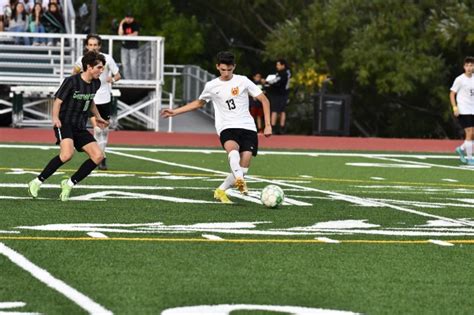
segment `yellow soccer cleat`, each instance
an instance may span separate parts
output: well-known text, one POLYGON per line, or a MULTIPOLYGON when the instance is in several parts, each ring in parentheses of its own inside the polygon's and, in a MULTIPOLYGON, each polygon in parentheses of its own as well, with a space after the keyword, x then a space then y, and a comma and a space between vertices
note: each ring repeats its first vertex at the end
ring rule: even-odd
POLYGON ((241 194, 246 195, 248 195, 248 190, 247 185, 243 178, 237 178, 234 185, 239 190, 241 194))
POLYGON ((233 202, 227 197, 227 196, 224 190, 217 188, 214 192, 214 198, 217 200, 222 201, 220 202, 225 203, 229 204, 233 202))

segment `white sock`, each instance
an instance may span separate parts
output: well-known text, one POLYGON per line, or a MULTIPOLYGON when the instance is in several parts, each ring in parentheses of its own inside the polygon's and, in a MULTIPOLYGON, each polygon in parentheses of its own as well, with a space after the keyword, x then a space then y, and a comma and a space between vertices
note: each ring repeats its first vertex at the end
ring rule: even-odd
POLYGON ((236 150, 232 150, 228 155, 229 162, 232 174, 233 174, 235 178, 242 178, 244 177, 242 169, 240 165, 240 155, 238 151, 236 150))
POLYGON ((243 172, 244 178, 246 174, 247 175, 249 168, 241 167, 241 168, 243 172))
POLYGON ((95 128, 94 126, 93 134, 94 132, 94 137, 98 143, 100 143, 101 137, 101 135, 102 129, 97 126, 95 128))
POLYGON ((219 189, 224 190, 224 191, 234 186, 235 180, 234 174, 230 173, 219 187, 219 189))
POLYGON ((106 128, 102 129, 102 134, 101 132, 102 138, 100 144, 99 142, 100 147, 104 153, 105 155, 105 151, 108 141, 109 129, 108 127, 104 127, 106 128))
POLYGON ((473 142, 471 141, 466 140, 465 142, 464 140, 464 145, 466 153, 468 159, 472 159, 473 147, 473 142))
POLYGON ((67 182, 67 185, 71 187, 75 186, 74 185, 74 184, 70 178, 69 178, 67 182))

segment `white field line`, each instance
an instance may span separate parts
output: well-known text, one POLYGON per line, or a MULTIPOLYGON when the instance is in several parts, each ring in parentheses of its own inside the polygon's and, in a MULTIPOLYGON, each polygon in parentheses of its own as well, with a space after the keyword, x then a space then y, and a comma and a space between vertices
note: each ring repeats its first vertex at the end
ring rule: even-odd
POLYGON ((207 234, 202 234, 202 237, 209 240, 215 240, 217 241, 222 240, 224 239, 220 237, 215 235, 207 234))
POLYGON ((27 304, 24 302, 0 302, 0 309, 17 308, 23 307, 27 304))
POLYGON ((88 232, 87 235, 93 238, 107 238, 109 237, 104 234, 99 232, 88 232))
POLYGON ((114 314, 83 294, 62 281, 54 277, 47 271, 35 265, 22 255, 0 242, 0 254, 2 254, 18 266, 28 272, 37 279, 66 297, 86 311, 91 314, 114 314))
POLYGON ((340 243, 340 241, 332 239, 325 237, 317 237, 316 240, 326 243, 329 243, 336 244, 340 243))
MULTIPOLYGON (((404 158, 408 157, 412 158, 425 159, 433 158, 440 159, 458 159, 458 156, 453 154, 449 155, 438 155, 418 154, 414 155, 410 154, 395 154, 385 153, 381 154, 375 153, 352 153, 332 152, 290 151, 273 151, 259 150, 259 155, 277 155, 300 156, 311 156, 315 157, 322 156, 353 157, 391 157, 398 158, 396 157, 404 158)), ((107 152, 111 152, 115 150, 119 151, 138 152, 154 152, 183 153, 224 154, 225 151, 218 149, 188 149, 166 148, 148 148, 132 147, 134 148, 126 147, 112 147, 107 148, 107 152)), ((4 148, 8 149, 10 148, 33 149, 54 150, 58 150, 58 146, 44 145, 29 145, 7 144, 0 144, 0 149, 4 148)))
MULTIPOLYGON (((289 183, 282 182, 247 176, 250 179, 257 181, 275 184, 282 186, 300 189, 306 191, 318 192, 319 193, 331 196, 333 199, 346 201, 357 205, 368 206, 385 207, 412 214, 446 221, 469 226, 474 226, 474 223, 467 222, 446 217, 431 214, 407 208, 378 201, 374 201, 367 199, 335 192, 308 187, 301 186, 289 183)), ((109 151, 108 153, 146 161, 179 167, 219 174, 229 174, 225 172, 215 170, 176 163, 151 158, 114 151, 109 151)))
POLYGON ((428 242, 429 242, 436 245, 443 246, 453 246, 455 245, 451 243, 446 241, 438 240, 430 240, 432 239, 428 240, 428 242))
POLYGON ((400 159, 387 157, 377 156, 373 155, 371 158, 380 160, 396 162, 402 163, 406 163, 416 165, 430 167, 434 167, 450 169, 473 171, 474 171, 474 168, 472 168, 464 166, 457 166, 443 165, 430 163, 413 161, 402 160, 400 159))

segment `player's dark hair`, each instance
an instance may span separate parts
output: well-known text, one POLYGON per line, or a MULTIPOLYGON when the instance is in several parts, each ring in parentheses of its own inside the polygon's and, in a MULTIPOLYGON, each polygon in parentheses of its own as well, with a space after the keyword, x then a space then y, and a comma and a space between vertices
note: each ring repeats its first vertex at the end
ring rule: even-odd
POLYGON ((85 41, 85 45, 87 45, 89 40, 89 39, 93 38, 91 39, 95 39, 99 42, 98 43, 100 47, 102 45, 102 41, 101 37, 97 34, 89 33, 91 34, 88 34, 85 41))
POLYGON ((285 68, 288 68, 288 65, 286 60, 284 59, 277 59, 276 63, 277 62, 285 66, 285 68))
POLYGON ((474 63, 474 57, 472 56, 467 56, 466 58, 465 56, 464 63, 465 64, 470 63, 474 63))
POLYGON ((84 55, 81 61, 84 71, 86 71, 88 65, 92 67, 94 67, 100 63, 101 61, 104 66, 105 66, 106 62, 104 55, 101 54, 94 51, 89 51, 84 54, 84 55))
POLYGON ((228 51, 222 51, 217 54, 217 64, 234 65, 235 65, 235 58, 234 54, 228 51))

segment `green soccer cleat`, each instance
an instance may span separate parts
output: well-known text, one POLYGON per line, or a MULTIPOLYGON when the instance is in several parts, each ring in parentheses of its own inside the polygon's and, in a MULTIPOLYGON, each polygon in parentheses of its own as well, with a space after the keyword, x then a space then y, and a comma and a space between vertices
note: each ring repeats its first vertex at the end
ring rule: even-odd
POLYGON ((225 192, 224 190, 217 188, 214 192, 214 198, 217 200, 221 201, 222 203, 231 204, 232 202, 228 197, 225 192))
POLYGON ((64 179, 61 183, 60 185, 61 187, 61 192, 59 198, 62 201, 68 201, 70 197, 71 189, 72 191, 72 186, 67 185, 68 179, 64 179))
POLYGON ((465 156, 464 152, 461 147, 457 147, 455 151, 458 154, 461 161, 461 162, 466 164, 467 162, 467 160, 465 156))
POLYGON ((235 184, 234 184, 236 188, 240 191, 240 193, 244 195, 248 195, 248 190, 247 185, 243 178, 240 178, 240 177, 236 179, 235 184))
POLYGON ((37 179, 34 179, 28 183, 28 191, 29 195, 33 198, 37 198, 38 197, 38 193, 40 189, 41 183, 37 183, 39 182, 35 180, 37 179))

